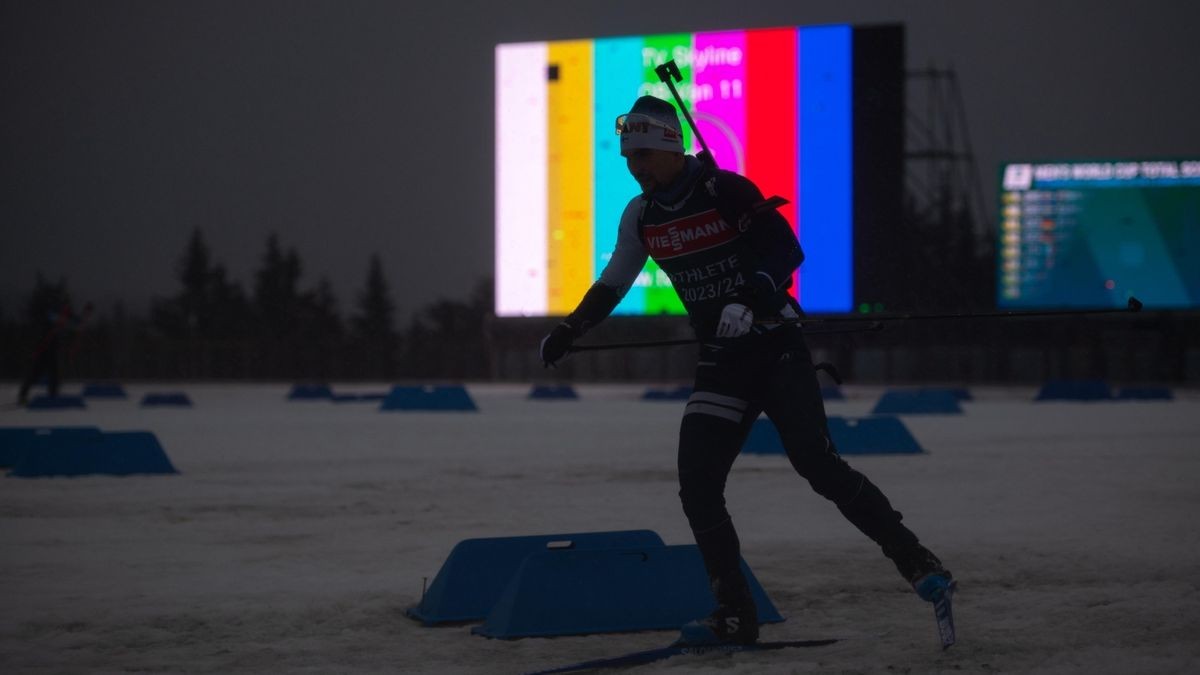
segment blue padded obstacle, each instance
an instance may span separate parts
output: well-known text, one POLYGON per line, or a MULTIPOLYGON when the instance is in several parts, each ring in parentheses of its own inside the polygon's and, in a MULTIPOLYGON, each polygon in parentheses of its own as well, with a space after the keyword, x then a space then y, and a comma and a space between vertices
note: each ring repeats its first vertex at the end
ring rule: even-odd
POLYGON ((580 398, 572 386, 568 385, 534 385, 531 390, 528 396, 529 399, 547 400, 572 400, 580 398))
POLYGON ((0 466, 13 467, 29 452, 37 452, 59 444, 70 445, 80 444, 82 438, 97 438, 102 434, 97 427, 80 426, 82 427, 0 427, 0 466))
POLYGON ((30 410, 82 409, 87 407, 82 396, 70 396, 62 395, 56 396, 40 395, 33 398, 28 402, 27 407, 30 410))
MULTIPOLYGON (((614 549, 550 551, 527 556, 483 624, 472 629, 473 633, 495 638, 513 638, 672 629, 712 612, 715 606, 704 564, 696 545, 614 549)), ((783 619, 745 562, 740 563, 755 599, 760 623, 777 623, 783 619)))
POLYGON ((650 548, 663 546, 663 542, 657 533, 647 530, 618 531, 471 539, 460 541, 451 552, 418 605, 405 611, 407 615, 428 625, 480 620, 488 615, 523 562, 529 555, 549 551, 614 548, 650 548))
POLYGON ((74 476, 94 474, 122 475, 141 474, 173 474, 178 473, 169 460, 155 436, 149 432, 112 432, 93 436, 77 435, 74 443, 63 442, 50 444, 25 454, 8 475, 18 477, 74 476))
POLYGON ((930 388, 926 388, 927 391, 936 390, 942 390, 947 391, 954 395, 960 402, 965 401, 973 401, 974 399, 972 394, 968 388, 962 387, 952 387, 941 389, 930 388))
POLYGON ((88 383, 83 387, 82 396, 85 398, 110 398, 123 399, 127 398, 127 393, 121 385, 116 383, 88 383))
POLYGON ((1103 380, 1052 380, 1043 384, 1034 401, 1091 401, 1110 400, 1112 396, 1111 387, 1103 380))
POLYGON ((741 451, 752 454, 782 455, 786 453, 778 432, 773 423, 767 417, 761 417, 753 423, 741 451))
POLYGON ((160 392, 158 393, 147 393, 140 402, 141 407, 192 407, 192 402, 185 392, 160 392))
POLYGON ((477 407, 465 388, 459 384, 451 386, 394 386, 380 406, 380 411, 476 411, 477 407))
POLYGON ((295 384, 287 396, 287 400, 327 400, 334 397, 331 387, 327 384, 295 384))
POLYGON ((672 389, 666 389, 650 388, 646 390, 641 398, 642 400, 665 401, 687 400, 691 396, 693 389, 691 385, 681 385, 672 389))
MULTIPOLYGON (((828 418, 830 435, 839 453, 844 455, 883 454, 918 454, 925 451, 898 417, 890 416, 876 416, 860 418, 847 418, 832 416, 828 418)), ((753 454, 786 454, 777 430, 769 419, 762 417, 753 423, 742 451, 753 454)))
POLYGON ((913 390, 886 390, 873 409, 871 414, 959 414, 963 412, 957 395, 949 389, 917 389, 913 390))
POLYGON ((331 400, 335 403, 374 402, 382 402, 387 396, 387 392, 381 393, 365 393, 333 394, 331 400))
POLYGON ((1151 386, 1136 386, 1134 387, 1123 387, 1117 391, 1115 398, 1119 400, 1174 400, 1173 391, 1169 387, 1151 386))
POLYGON ((836 385, 830 386, 821 386, 821 392, 822 398, 827 401, 832 400, 845 400, 845 396, 840 387, 836 385))
POLYGON ((835 444, 839 454, 846 455, 881 454, 919 454, 925 452, 923 448, 900 419, 893 416, 881 415, 860 418, 828 417, 828 424, 831 437, 835 444))

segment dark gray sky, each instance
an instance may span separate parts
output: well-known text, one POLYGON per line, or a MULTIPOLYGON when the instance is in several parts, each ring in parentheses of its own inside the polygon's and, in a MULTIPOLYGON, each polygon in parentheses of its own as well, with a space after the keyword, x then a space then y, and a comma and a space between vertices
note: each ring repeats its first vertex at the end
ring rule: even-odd
POLYGON ((1009 159, 1124 158, 1200 155, 1200 11, 1193 2, 872 0, 831 2, 696 0, 690 2, 544 1, 418 3, 302 0, 104 1, 0 0, 0 311, 12 317, 40 271, 52 280, 64 276, 77 299, 94 299, 103 310, 119 299, 141 312, 152 298, 176 293, 175 266, 192 229, 200 226, 216 258, 248 292, 269 231, 301 254, 306 288, 328 276, 344 312, 351 308, 372 252, 378 252, 403 314, 437 298, 464 299, 477 281, 492 275, 493 47, 499 42, 840 22, 906 24, 909 68, 953 65, 959 76, 989 210, 994 206, 994 166, 1009 159))

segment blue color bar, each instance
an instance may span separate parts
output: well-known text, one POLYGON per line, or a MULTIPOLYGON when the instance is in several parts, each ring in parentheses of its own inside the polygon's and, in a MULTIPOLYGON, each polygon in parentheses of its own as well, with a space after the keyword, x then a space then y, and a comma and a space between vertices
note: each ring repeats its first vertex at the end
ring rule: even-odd
POLYGON ((848 26, 800 28, 798 40, 800 132, 798 136, 800 162, 798 224, 801 243, 806 253, 806 261, 800 271, 801 302, 808 312, 844 312, 853 310, 852 187, 852 29, 848 26))

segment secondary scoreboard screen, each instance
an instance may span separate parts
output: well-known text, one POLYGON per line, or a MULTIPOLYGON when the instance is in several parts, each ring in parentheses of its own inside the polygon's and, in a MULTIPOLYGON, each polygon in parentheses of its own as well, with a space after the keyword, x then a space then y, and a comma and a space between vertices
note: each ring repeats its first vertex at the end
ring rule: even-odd
POLYGON ((1147 308, 1176 309, 1200 307, 1200 160, 1022 163, 1002 165, 1001 176, 997 293, 999 307, 1029 309, 1124 307, 1130 296, 1136 296, 1147 308))
MULTIPOLYGON (((855 308, 855 206, 864 196, 855 181, 855 152, 874 152, 874 159, 886 168, 894 156, 898 168, 891 178, 899 184, 900 142, 893 147, 856 147, 856 129, 889 105, 888 95, 902 102, 903 44, 899 25, 864 31, 847 24, 501 44, 495 49, 495 233, 496 315, 501 316, 554 316, 569 313, 604 268, 614 247, 621 212, 639 189, 621 158, 614 120, 647 93, 674 103, 670 89, 656 76, 655 67, 674 59, 684 79, 676 86, 719 166, 748 176, 768 195, 779 194, 792 202, 780 210, 796 229, 807 257, 793 289, 810 312, 846 312, 855 308), (859 64, 856 55, 872 45, 886 44, 886 76, 871 77, 869 57, 859 64), (886 87, 876 87, 866 114, 855 115, 855 103, 867 81, 889 79, 886 87)), ((615 313, 633 315, 682 314, 684 310, 665 274, 650 260, 615 313)), ((681 114, 687 151, 694 153, 700 149, 681 114)))

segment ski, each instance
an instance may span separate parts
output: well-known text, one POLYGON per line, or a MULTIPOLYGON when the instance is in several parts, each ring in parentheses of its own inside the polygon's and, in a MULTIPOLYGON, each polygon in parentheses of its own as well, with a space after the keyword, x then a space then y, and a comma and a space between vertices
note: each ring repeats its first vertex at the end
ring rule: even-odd
POLYGON ((748 645, 727 644, 721 645, 676 645, 635 652, 620 656, 590 660, 551 669, 531 672, 525 675, 550 675, 560 673, 569 673, 597 669, 611 669, 632 667, 683 655, 729 654, 783 649, 788 648, 808 648, 826 646, 839 642, 841 638, 828 638, 826 639, 778 641, 759 642, 748 645))
POLYGON ((956 589, 956 582, 952 581, 941 597, 934 601, 934 612, 943 651, 956 643, 956 636, 952 608, 952 597, 956 589))

